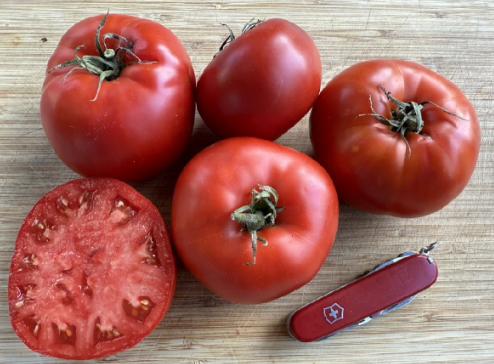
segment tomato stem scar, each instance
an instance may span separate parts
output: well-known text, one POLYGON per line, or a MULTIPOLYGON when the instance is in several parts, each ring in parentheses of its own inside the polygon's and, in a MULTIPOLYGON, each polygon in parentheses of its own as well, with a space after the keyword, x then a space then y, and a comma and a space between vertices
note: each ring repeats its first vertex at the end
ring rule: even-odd
POLYGON ((391 131, 400 133, 407 147, 407 153, 406 158, 409 158, 411 154, 411 149, 406 137, 409 132, 422 135, 430 139, 430 136, 424 133, 422 130, 424 126, 424 121, 422 117, 422 110, 425 104, 430 104, 444 112, 465 121, 465 119, 456 114, 451 112, 431 101, 424 101, 420 103, 412 101, 407 103, 399 100, 392 96, 390 92, 385 89, 382 85, 377 85, 384 93, 389 101, 390 101, 398 107, 390 110, 392 118, 390 119, 376 112, 373 107, 371 95, 369 97, 369 101, 371 112, 370 114, 361 114, 356 117, 367 116, 372 116, 381 123, 391 127, 391 131))
POLYGON ((239 222, 242 224, 241 232, 246 230, 250 233, 253 255, 253 261, 245 264, 248 265, 256 265, 257 241, 262 242, 263 246, 267 246, 268 244, 267 240, 257 235, 258 231, 266 227, 270 227, 275 225, 275 221, 278 213, 284 209, 284 207, 277 207, 278 200, 279 196, 275 189, 270 186, 258 185, 259 191, 255 189, 251 190, 252 199, 250 204, 241 207, 234 211, 231 215, 232 220, 239 222))

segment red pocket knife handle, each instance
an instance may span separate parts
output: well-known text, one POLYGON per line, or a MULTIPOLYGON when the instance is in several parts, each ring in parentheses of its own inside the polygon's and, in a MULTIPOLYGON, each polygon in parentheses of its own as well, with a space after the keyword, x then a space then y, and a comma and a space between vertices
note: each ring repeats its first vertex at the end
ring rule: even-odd
POLYGON ((352 327, 366 322, 384 311, 429 287, 436 281, 438 273, 436 264, 427 255, 415 253, 411 255, 401 258, 352 282, 313 301, 292 312, 287 321, 287 327, 290 334, 296 339, 303 342, 307 342, 325 339, 343 329, 352 327))

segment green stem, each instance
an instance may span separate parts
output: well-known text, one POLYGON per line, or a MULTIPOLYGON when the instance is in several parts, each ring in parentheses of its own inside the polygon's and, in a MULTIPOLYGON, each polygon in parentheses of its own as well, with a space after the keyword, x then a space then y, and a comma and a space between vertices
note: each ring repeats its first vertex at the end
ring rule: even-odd
POLYGON ((260 192, 255 189, 251 190, 252 199, 250 204, 240 207, 231 214, 231 218, 235 221, 240 222, 242 225, 241 231, 247 230, 251 237, 251 242, 253 254, 253 261, 245 264, 250 265, 256 264, 257 242, 260 241, 266 247, 268 244, 267 240, 258 236, 258 231, 275 225, 277 214, 285 208, 283 207, 277 207, 278 199, 278 193, 271 186, 258 185, 260 192))
POLYGON ((390 127, 392 132, 396 132, 400 134, 406 145, 407 149, 407 153, 406 158, 409 158, 411 154, 411 149, 407 139, 408 133, 415 133, 429 138, 431 137, 423 132, 424 122, 421 114, 425 104, 431 104, 446 113, 454 116, 463 120, 465 120, 457 115, 430 101, 426 101, 419 103, 412 101, 407 103, 399 100, 392 96, 382 85, 377 85, 385 94, 388 100, 392 102, 397 107, 390 110, 392 118, 389 119, 382 115, 376 113, 373 107, 371 96, 369 99, 371 114, 362 114, 357 116, 373 116, 381 123, 390 127))
POLYGON ((70 66, 76 66, 67 72, 62 81, 64 83, 68 75, 77 69, 84 69, 94 74, 99 76, 99 81, 95 97, 90 101, 96 101, 100 91, 103 81, 110 81, 118 78, 121 72, 126 66, 137 63, 142 63, 140 59, 132 51, 132 44, 125 37, 112 33, 107 33, 102 36, 102 42, 100 42, 100 33, 107 19, 109 12, 107 12, 97 27, 94 40, 99 55, 85 55, 81 57, 76 54, 84 45, 76 47, 74 51, 74 59, 62 63, 49 70, 48 74, 54 70, 70 66), (118 41, 118 45, 114 48, 107 48, 106 39, 114 39, 118 41), (123 56, 126 54, 130 54, 137 61, 129 63, 123 63, 123 56))

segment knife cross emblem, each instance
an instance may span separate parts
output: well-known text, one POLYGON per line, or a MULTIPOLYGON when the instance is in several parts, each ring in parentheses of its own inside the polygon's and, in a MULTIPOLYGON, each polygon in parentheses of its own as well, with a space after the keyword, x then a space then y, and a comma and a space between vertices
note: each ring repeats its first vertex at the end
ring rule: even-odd
POLYGON ((338 304, 339 303, 335 303, 330 306, 325 308, 324 307, 323 313, 326 320, 328 322, 332 325, 335 322, 339 320, 343 319, 344 310, 345 309, 338 304))

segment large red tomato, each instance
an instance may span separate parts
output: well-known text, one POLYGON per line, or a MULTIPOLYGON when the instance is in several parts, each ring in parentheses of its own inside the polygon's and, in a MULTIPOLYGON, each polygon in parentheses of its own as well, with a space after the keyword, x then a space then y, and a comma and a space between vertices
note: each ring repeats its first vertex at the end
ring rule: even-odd
POLYGON ((218 53, 206 68, 199 79, 197 86, 197 104, 199 113, 207 126, 220 137, 249 136, 272 140, 276 139, 296 124, 310 109, 315 101, 320 90, 322 69, 320 55, 314 42, 304 30, 291 22, 281 19, 270 19, 262 22, 254 23, 218 53))
POLYGON ((172 235, 174 244, 185 265, 199 281, 216 294, 230 301, 240 303, 260 303, 269 301, 287 294, 307 283, 316 275, 332 247, 338 225, 338 201, 332 181, 325 170, 316 162, 305 154, 269 141, 248 137, 237 137, 223 140, 201 151, 186 165, 177 182, 172 204, 172 235))
POLYGON ((189 57, 180 41, 171 31, 156 22, 125 15, 110 14, 104 19, 102 15, 85 19, 71 27, 63 36, 48 63, 41 99, 41 121, 49 141, 62 161, 77 173, 87 176, 105 176, 128 180, 141 180, 151 176, 175 162, 184 150, 192 131, 195 109, 194 93, 195 77, 189 57), (95 39, 97 30, 99 36, 95 39))
POLYGON ((350 67, 331 80, 320 94, 310 115, 310 134, 316 159, 326 168, 333 180, 340 198, 355 207, 371 212, 406 217, 422 216, 440 210, 456 197, 466 186, 475 168, 480 146, 480 128, 474 108, 458 87, 442 76, 421 65, 408 61, 389 59, 382 59, 359 63, 350 67))
POLYGON ((156 327, 170 307, 176 283, 176 271, 173 254, 164 221, 156 207, 152 203, 130 186, 121 181, 105 178, 73 180, 47 193, 33 208, 20 228, 11 264, 8 288, 8 300, 13 328, 29 348, 45 355, 70 359, 91 359, 110 355, 133 346, 140 341, 156 327))

